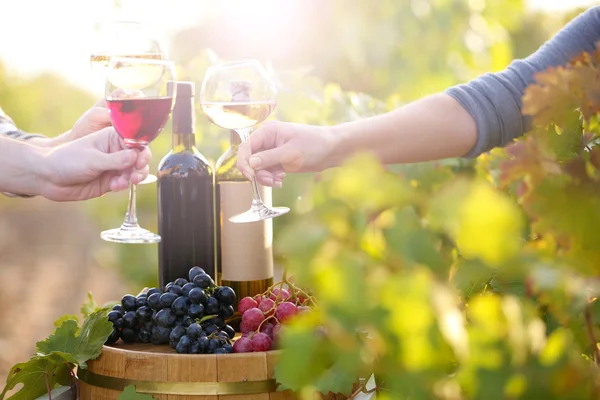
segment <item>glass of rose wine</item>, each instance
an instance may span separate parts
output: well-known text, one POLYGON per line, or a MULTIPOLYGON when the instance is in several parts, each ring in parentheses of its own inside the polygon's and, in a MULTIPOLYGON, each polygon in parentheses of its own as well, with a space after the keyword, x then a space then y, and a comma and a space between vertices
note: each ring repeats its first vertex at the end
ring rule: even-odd
MULTIPOLYGON (((93 79, 103 86, 105 81, 109 63, 112 57, 142 58, 147 59, 163 60, 167 58, 164 49, 154 31, 150 26, 134 21, 109 21, 100 24, 96 32, 92 41, 92 49, 90 57, 90 63, 93 79)), ((155 182, 158 178, 154 175, 150 174, 139 184, 146 184, 155 182)))
MULTIPOLYGON (((203 81, 200 94, 200 105, 210 121, 216 125, 226 129, 236 131, 243 142, 249 141, 251 128, 259 124, 268 118, 276 106, 277 88, 262 65, 256 60, 243 60, 237 62, 215 65, 208 68, 203 81)), ((263 202, 260 195, 256 180, 253 176, 252 181, 253 199, 250 209, 243 213, 230 217, 229 220, 234 223, 249 223, 280 216, 290 212, 288 207, 267 207, 263 202)))
MULTIPOLYGON (((174 63, 170 61, 134 58, 111 57, 106 77, 105 97, 108 109, 114 128, 125 143, 127 147, 142 149, 158 136, 171 114, 176 93, 175 70, 174 63)), ((130 184, 130 191, 128 209, 123 224, 118 228, 101 232, 101 238, 107 241, 122 243, 156 243, 160 241, 160 236, 140 227, 137 221, 136 210, 136 188, 135 184, 130 184)))

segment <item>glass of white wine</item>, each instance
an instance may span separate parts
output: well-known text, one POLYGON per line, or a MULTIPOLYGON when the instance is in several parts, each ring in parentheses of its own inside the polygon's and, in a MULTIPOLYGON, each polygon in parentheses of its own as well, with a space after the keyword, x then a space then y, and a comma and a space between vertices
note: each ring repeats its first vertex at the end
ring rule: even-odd
MULTIPOLYGON (((203 81, 200 94, 200 105, 210 121, 216 125, 226 129, 236 131, 243 143, 249 140, 251 128, 267 119, 276 106, 277 90, 275 85, 262 65, 256 60, 243 60, 236 62, 215 65, 208 68, 203 81)), ((290 212, 288 207, 267 207, 263 202, 260 195, 256 180, 253 176, 252 182, 253 198, 250 209, 243 213, 230 217, 229 220, 234 223, 249 223, 280 216, 290 212)))
MULTIPOLYGON (((120 57, 155 60, 166 60, 167 58, 158 38, 153 31, 151 27, 141 23, 133 21, 109 21, 100 24, 92 42, 92 49, 90 57, 90 63, 94 80, 97 81, 104 96, 104 84, 109 64, 112 57, 120 57)), ((149 173, 145 180, 139 184, 149 184, 157 181, 157 177, 149 173)))

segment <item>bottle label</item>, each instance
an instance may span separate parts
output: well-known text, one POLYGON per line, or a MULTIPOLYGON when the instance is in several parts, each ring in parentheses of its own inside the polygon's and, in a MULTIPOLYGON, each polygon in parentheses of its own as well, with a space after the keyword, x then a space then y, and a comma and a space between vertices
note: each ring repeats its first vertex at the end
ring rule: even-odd
MULTIPOLYGON (((252 189, 249 181, 234 182, 222 181, 217 184, 220 191, 220 211, 221 235, 220 239, 221 249, 221 256, 222 280, 233 281, 249 281, 269 279, 273 277, 273 242, 272 219, 249 223, 230 223, 229 218, 234 215, 247 211, 252 203, 252 189)), ((272 206, 272 189, 267 187, 259 186, 261 197, 266 206, 272 206)))

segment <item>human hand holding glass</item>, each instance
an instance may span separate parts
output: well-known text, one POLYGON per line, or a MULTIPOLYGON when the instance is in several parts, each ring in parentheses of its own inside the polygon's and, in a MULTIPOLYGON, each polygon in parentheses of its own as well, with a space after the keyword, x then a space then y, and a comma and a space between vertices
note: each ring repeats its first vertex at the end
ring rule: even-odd
MULTIPOLYGON (((222 64, 209 67, 204 78, 200 94, 200 103, 204 112, 212 123, 223 128, 236 131, 243 142, 250 141, 250 129, 267 119, 276 106, 277 89, 265 70, 257 60, 245 60, 237 62, 222 64)), ((238 223, 254 222, 280 216, 290 212, 288 207, 267 207, 263 202, 260 195, 256 180, 253 176, 251 180, 253 195, 252 205, 248 211, 228 218, 231 222, 238 223)))
MULTIPOLYGON (((175 96, 175 66, 171 61, 131 58, 111 57, 106 78, 106 99, 109 112, 114 128, 129 148, 143 148, 158 136, 168 119, 172 110, 175 96)), ((122 227, 102 232, 101 236, 104 240, 121 243, 156 243, 160 241, 160 236, 140 227, 137 221, 136 210, 136 186, 130 183, 130 196, 128 208, 122 227)))

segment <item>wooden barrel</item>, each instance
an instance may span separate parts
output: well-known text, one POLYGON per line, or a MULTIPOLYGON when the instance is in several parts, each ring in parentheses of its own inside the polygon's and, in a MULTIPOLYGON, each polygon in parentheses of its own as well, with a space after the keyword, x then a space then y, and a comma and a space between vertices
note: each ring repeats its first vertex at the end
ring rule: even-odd
POLYGON ((116 400, 126 386, 134 385, 137 392, 149 394, 158 400, 214 400, 218 399, 239 400, 295 400, 296 396, 290 391, 276 392, 276 383, 273 377, 273 370, 279 351, 236 354, 200 355, 177 354, 168 345, 136 344, 120 344, 105 346, 99 359, 87 362, 89 368, 78 370, 80 400, 116 400))

